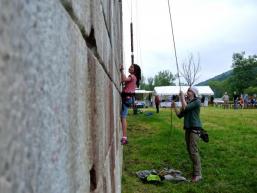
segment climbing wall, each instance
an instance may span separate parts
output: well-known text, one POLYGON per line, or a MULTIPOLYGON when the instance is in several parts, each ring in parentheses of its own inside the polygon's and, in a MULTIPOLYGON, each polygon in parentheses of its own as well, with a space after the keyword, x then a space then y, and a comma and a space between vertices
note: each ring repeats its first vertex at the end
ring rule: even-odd
POLYGON ((100 192, 117 193, 121 192, 121 171, 122 153, 119 141, 121 133, 119 115, 120 104, 119 65, 122 61, 122 6, 120 0, 0 0, 0 193, 96 193, 100 192))

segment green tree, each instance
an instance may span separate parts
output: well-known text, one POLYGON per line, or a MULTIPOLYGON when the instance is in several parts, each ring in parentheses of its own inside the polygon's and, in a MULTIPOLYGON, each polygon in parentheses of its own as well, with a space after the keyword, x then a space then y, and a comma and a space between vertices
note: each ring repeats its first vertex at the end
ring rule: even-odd
POLYGON ((154 76, 154 86, 171 86, 176 84, 174 82, 176 78, 175 77, 170 71, 166 70, 164 71, 162 71, 158 72, 158 74, 154 76))
POLYGON ((152 91, 154 87, 153 82, 153 78, 151 77, 147 78, 147 82, 146 79, 143 75, 141 76, 140 89, 152 91))
POLYGON ((231 79, 231 88, 232 86, 234 90, 239 92, 240 93, 244 93, 244 90, 252 86, 252 87, 256 87, 257 85, 257 55, 256 55, 245 57, 245 52, 241 52, 243 53, 234 53, 233 56, 233 61, 232 68, 233 66, 233 71, 231 79))
POLYGON ((219 81, 212 80, 214 81, 209 81, 209 83, 208 83, 210 87, 211 87, 215 94, 214 97, 222 97, 226 91, 229 96, 231 101, 231 97, 233 96, 233 92, 235 91, 231 86, 231 81, 229 77, 228 79, 226 79, 222 81, 218 80, 219 81))
POLYGON ((147 79, 148 83, 148 89, 146 89, 152 91, 154 88, 154 84, 153 83, 154 81, 152 77, 150 77, 147 79))
POLYGON ((248 88, 244 90, 244 92, 250 95, 252 95, 257 94, 257 87, 248 87, 248 88))
POLYGON ((146 84, 144 75, 141 75, 140 88, 141 89, 146 90, 147 84, 146 84))
POLYGON ((225 91, 225 89, 223 85, 223 81, 209 81, 209 85, 214 92, 215 93, 214 97, 222 97, 225 91))

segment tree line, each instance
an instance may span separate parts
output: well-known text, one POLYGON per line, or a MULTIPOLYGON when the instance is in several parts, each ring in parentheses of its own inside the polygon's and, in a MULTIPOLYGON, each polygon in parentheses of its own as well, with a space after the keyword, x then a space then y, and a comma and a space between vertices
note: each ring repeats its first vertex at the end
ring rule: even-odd
POLYGON ((157 86, 171 86, 175 85, 175 81, 176 79, 175 75, 173 75, 169 70, 166 70, 158 72, 158 74, 154 76, 154 78, 151 77, 146 79, 143 75, 141 81, 140 89, 148 90, 152 90, 157 86))
POLYGON ((231 97, 235 91, 238 94, 246 94, 250 95, 257 94, 257 55, 252 55, 246 56, 244 51, 241 53, 234 53, 232 57, 232 72, 230 76, 224 80, 220 81, 216 80, 217 81, 209 81, 208 84, 214 91, 215 93, 215 97, 219 97, 223 96, 224 92, 227 92, 231 97))
MULTIPOLYGON (((219 97, 223 96, 224 92, 227 92, 231 97, 235 90, 239 94, 248 94, 250 95, 257 94, 257 55, 252 55, 246 56, 244 51, 240 53, 234 53, 232 57, 232 71, 231 75, 224 80, 211 80, 206 83, 214 90, 215 97, 219 97)), ((155 86, 171 86, 175 85, 175 81, 178 77, 178 74, 174 75, 168 70, 158 72, 154 77, 151 77, 146 79, 143 75, 142 77, 140 89, 149 90, 153 90, 155 86)), ((186 61, 182 62, 182 70, 180 73, 182 77, 185 81, 185 83, 180 83, 183 85, 193 85, 197 79, 200 68, 200 60, 198 56, 197 63, 191 53, 186 61)))

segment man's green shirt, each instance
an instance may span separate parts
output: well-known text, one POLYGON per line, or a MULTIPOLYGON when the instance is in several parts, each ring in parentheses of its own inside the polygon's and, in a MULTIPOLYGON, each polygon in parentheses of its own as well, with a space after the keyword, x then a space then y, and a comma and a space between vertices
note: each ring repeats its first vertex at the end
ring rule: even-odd
POLYGON ((194 98, 196 99, 191 100, 187 105, 185 109, 179 113, 178 117, 180 118, 184 117, 184 129, 202 128, 202 125, 200 119, 200 111, 201 103, 199 99, 198 98, 194 98))

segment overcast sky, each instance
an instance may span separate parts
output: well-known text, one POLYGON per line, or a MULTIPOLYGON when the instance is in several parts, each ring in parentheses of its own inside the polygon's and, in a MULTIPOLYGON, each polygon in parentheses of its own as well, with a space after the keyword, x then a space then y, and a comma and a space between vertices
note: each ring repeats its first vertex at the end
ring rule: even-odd
MULTIPOLYGON (((245 51, 247 55, 257 54, 257 0, 170 0, 172 18, 179 65, 192 53, 195 57, 200 56, 200 64, 201 68, 199 82, 206 80, 231 69, 233 53, 245 51)), ((135 62, 141 66, 143 74, 146 78, 155 76, 159 71, 168 70, 175 74, 177 70, 175 60, 169 16, 168 4, 168 0, 123 0, 123 21, 124 55, 124 62, 127 70, 131 62, 130 41, 130 30, 129 26, 132 18, 134 29, 134 48, 135 62)))

